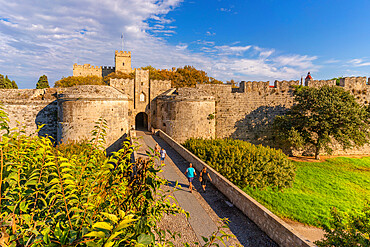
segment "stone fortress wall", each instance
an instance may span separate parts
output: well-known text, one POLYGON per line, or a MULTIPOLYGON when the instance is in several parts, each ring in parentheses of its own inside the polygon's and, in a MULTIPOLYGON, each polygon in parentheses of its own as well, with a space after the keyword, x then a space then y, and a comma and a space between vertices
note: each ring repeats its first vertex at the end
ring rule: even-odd
MULTIPOLYGON (((197 89, 207 92, 210 95, 215 97, 216 105, 216 137, 225 138, 229 137, 248 141, 255 144, 264 144, 274 146, 272 135, 271 124, 275 116, 283 114, 293 105, 293 93, 291 85, 300 85, 300 81, 275 81, 274 86, 270 86, 269 82, 247 81, 249 82, 241 82, 239 88, 234 88, 230 85, 224 85, 198 84, 197 89)), ((368 82, 366 77, 347 77, 340 80, 340 86, 352 93, 360 104, 368 104, 370 101, 370 77, 368 82)), ((334 154, 366 154, 370 153, 370 146, 365 146, 359 149, 342 150, 339 145, 334 145, 334 154)), ((310 80, 305 82, 305 86, 316 87, 320 87, 324 85, 328 85, 332 86, 336 85, 336 80, 310 80)))
POLYGON ((178 88, 180 89, 170 91, 157 97, 153 114, 153 120, 152 124, 154 128, 162 130, 182 143, 190 137, 207 138, 216 138, 215 123, 215 98, 202 91, 195 88, 178 88))
POLYGON ((112 87, 108 86, 87 85, 68 88, 28 89, 6 89, 0 90, 0 100, 3 107, 9 118, 9 124, 11 128, 17 128, 24 131, 26 135, 50 136, 55 142, 68 141, 72 141, 92 138, 91 132, 94 128, 95 123, 101 117, 107 120, 107 134, 106 138, 108 151, 116 149, 121 141, 126 137, 129 130, 128 119, 128 97, 112 87), (37 132, 38 127, 43 127, 37 132))
MULTIPOLYGON (((194 88, 187 88, 171 89, 171 81, 165 81, 149 80, 148 71, 136 70, 136 75, 134 79, 117 79, 111 80, 111 86, 102 86, 88 85, 69 88, 31 89, 9 89, 0 90, 0 100, 9 116, 11 127, 23 128, 28 135, 36 132, 38 126, 45 125, 37 135, 50 135, 55 141, 68 140, 77 140, 90 137, 95 122, 101 117, 108 121, 107 145, 112 148, 117 145, 127 134, 129 130, 138 127, 138 121, 146 129, 156 128, 161 129, 181 143, 190 137, 212 138, 217 137, 224 138, 228 137, 245 140, 255 144, 264 144, 274 146, 271 137, 271 123, 275 116, 285 112, 293 105, 293 94, 291 85, 300 85, 300 81, 275 81, 274 86, 270 86, 269 82, 241 82, 239 88, 234 88, 230 85, 222 84, 199 84, 194 88)), ((340 86, 351 92, 361 104, 368 104, 370 100, 370 84, 365 77, 352 77, 340 79, 340 86)), ((336 154, 366 154, 370 152, 370 148, 367 146, 363 148, 351 150, 345 152, 338 147, 334 147, 336 154)), ((312 80, 306 82, 306 86, 317 87, 324 85, 335 85, 335 81, 331 80, 319 81, 312 80)))
MULTIPOLYGON (((268 81, 242 81, 237 89, 228 84, 197 84, 195 88, 183 88, 175 89, 171 88, 171 81, 149 80, 149 71, 138 69, 131 70, 131 52, 116 51, 115 56, 116 67, 105 67, 106 72, 119 67, 119 71, 133 71, 135 75, 134 79, 111 79, 110 86, 87 85, 68 88, 46 89, 0 90, 0 100, 9 115, 11 128, 24 126, 26 134, 34 134, 38 126, 45 125, 38 134, 51 136, 55 141, 68 140, 77 140, 91 137, 91 132, 97 120, 101 117, 107 120, 109 128, 107 134, 107 144, 112 148, 117 145, 127 134, 130 129, 141 128, 150 130, 156 128, 164 131, 180 143, 191 137, 214 138, 234 138, 248 141, 252 143, 274 146, 272 137, 271 124, 275 116, 283 114, 293 105, 293 86, 302 84, 298 81, 275 81, 272 87, 268 81)), ((370 100, 370 78, 362 77, 341 78, 339 85, 352 93, 361 104, 368 104, 370 100)), ((99 75, 104 67, 74 64, 74 73, 80 70, 83 75, 99 75)), ((336 80, 307 80, 304 86, 317 87, 325 85, 336 86, 336 80)), ((345 151, 334 145, 335 154, 359 154, 370 153, 370 147, 345 151)))
POLYGON ((4 89, 0 90, 0 100, 2 107, 9 117, 9 126, 12 128, 17 128, 25 131, 26 134, 35 133, 38 128, 42 125, 46 125, 40 130, 39 135, 48 135, 56 139, 57 135, 57 102, 56 94, 57 90, 53 88, 46 89, 4 89))

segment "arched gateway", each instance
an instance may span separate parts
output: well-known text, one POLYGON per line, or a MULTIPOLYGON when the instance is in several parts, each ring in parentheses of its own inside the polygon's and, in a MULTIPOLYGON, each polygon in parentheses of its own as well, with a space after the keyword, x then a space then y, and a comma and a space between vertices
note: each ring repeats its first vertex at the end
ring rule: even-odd
POLYGON ((148 128, 148 116, 145 112, 141 112, 137 114, 135 118, 135 127, 138 131, 138 129, 143 129, 147 130, 148 128))

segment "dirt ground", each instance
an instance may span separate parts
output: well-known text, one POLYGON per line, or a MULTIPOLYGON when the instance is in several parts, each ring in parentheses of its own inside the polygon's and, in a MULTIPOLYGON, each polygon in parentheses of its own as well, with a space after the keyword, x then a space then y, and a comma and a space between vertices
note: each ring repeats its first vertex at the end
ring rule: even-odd
POLYGON ((315 156, 297 156, 287 157, 291 160, 299 162, 322 162, 326 160, 326 159, 340 157, 354 158, 358 158, 369 157, 369 155, 352 155, 344 156, 346 155, 334 156, 327 156, 323 155, 325 156, 320 156, 320 160, 317 160, 313 157, 315 156))

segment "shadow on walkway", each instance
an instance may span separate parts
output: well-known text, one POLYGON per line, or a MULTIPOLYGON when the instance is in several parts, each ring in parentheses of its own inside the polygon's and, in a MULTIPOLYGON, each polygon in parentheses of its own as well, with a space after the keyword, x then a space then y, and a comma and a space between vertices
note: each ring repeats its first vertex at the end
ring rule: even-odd
MULTIPOLYGON (((220 218, 228 218, 229 222, 229 228, 243 246, 262 246, 274 247, 278 245, 271 240, 261 229, 238 209, 230 203, 226 197, 214 187, 211 183, 207 183, 206 192, 201 192, 199 194, 216 214, 220 218)), ((153 139, 162 147, 166 150, 168 156, 182 173, 184 173, 190 163, 184 159, 163 140, 160 137, 153 135, 153 139)), ((199 171, 197 171, 197 178, 193 182, 195 189, 200 192, 202 189, 199 179, 199 171)), ((176 182, 172 181, 168 181, 174 186, 176 182)), ((187 189, 187 184, 183 187, 187 189)))

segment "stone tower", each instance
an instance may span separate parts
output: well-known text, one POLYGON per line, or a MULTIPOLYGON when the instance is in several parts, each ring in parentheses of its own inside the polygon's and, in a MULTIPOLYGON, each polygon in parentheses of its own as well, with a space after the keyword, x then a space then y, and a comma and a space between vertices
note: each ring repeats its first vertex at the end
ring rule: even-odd
POLYGON ((131 73, 132 69, 131 68, 131 52, 121 51, 115 51, 115 72, 131 73))

